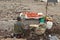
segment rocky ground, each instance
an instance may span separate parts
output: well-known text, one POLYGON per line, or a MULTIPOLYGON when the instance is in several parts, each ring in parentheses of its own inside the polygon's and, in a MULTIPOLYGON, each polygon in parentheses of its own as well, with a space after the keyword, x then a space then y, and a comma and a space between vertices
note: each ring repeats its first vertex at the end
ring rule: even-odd
POLYGON ((3 40, 27 40, 25 39, 21 39, 23 38, 19 39, 8 38, 6 39, 0 39, 3 40))
MULTIPOLYGON (((26 11, 37 12, 41 12, 45 14, 46 16, 46 2, 43 2, 31 0, 19 0, 21 1, 17 0, 18 1, 14 0, 10 1, 12 0, 7 1, 9 0, 5 1, 0 1, 0 20, 10 20, 16 18, 18 14, 16 14, 17 12, 26 11), (2 17, 2 15, 3 15, 3 16, 2 17)), ((58 4, 54 6, 53 3, 49 3, 48 10, 47 8, 48 12, 47 10, 48 15, 53 15, 54 17, 58 17, 60 16, 59 12, 60 13, 59 9, 60 11, 60 3, 58 3, 58 4), (57 15, 58 16, 56 16, 56 15, 57 15)), ((58 19, 57 18, 57 20, 58 20, 58 19)), ((60 22, 60 21, 59 20, 59 22, 60 22)), ((60 18, 59 18, 59 19, 60 19, 60 18)))
MULTIPOLYGON (((6 28, 6 27, 3 27, 6 25, 8 27, 9 25, 12 27, 11 25, 13 25, 14 24, 14 20, 13 19, 16 19, 17 16, 20 15, 18 13, 22 11, 23 12, 23 11, 31 11, 31 12, 37 12, 38 13, 38 12, 41 12, 44 13, 46 15, 46 2, 41 2, 38 0, 37 2, 36 0, 7 0, 7 1, 2 0, 0 1, 0 27, 2 27, 2 28, 6 28), (13 22, 11 23, 11 22, 13 22), (12 24, 10 25, 10 24, 12 24)), ((60 24, 60 3, 58 3, 55 5, 53 3, 49 3, 49 5, 48 5, 47 13, 50 16, 53 15, 53 19, 55 24, 59 25, 60 24)), ((28 21, 27 23, 29 23, 28 21)), ((36 20, 35 20, 36 21, 36 20)), ((32 22, 32 21, 31 21, 32 22)), ((1 28, 0 28, 1 29, 1 28)))
MULTIPOLYGON (((0 1, 0 29, 5 29, 3 30, 7 29, 7 30, 11 29, 10 30, 14 28, 12 28, 16 20, 12 20, 15 19, 16 19, 16 18, 19 14, 18 13, 22 11, 22 12, 25 11, 37 12, 41 12, 45 14, 46 16, 46 2, 43 2, 31 0, 11 0, 7 1, 9 0, 6 1, 2 0, 4 1, 0 1)), ((47 13, 49 16, 53 15, 54 23, 57 24, 58 28, 59 30, 60 28, 59 29, 60 24, 59 26, 60 22, 60 3, 59 3, 55 5, 53 3, 49 3, 47 11, 47 13)), ((38 23, 38 20, 33 21, 33 22, 30 20, 26 21, 24 21, 28 24, 29 23, 30 24, 34 22, 34 23, 38 23)))

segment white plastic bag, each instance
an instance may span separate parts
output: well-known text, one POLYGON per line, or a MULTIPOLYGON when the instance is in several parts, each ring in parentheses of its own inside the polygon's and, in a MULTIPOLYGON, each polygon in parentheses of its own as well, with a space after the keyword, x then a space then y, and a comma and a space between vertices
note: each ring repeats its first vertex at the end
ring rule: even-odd
POLYGON ((53 22, 49 21, 48 20, 46 27, 47 29, 51 29, 53 25, 53 22))

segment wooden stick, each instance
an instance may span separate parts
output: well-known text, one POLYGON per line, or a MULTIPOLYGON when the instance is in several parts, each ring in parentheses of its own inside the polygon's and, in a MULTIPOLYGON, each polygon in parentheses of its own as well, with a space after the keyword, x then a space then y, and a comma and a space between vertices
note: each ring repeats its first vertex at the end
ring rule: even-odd
POLYGON ((46 4, 46 15, 47 17, 48 6, 48 1, 46 4))

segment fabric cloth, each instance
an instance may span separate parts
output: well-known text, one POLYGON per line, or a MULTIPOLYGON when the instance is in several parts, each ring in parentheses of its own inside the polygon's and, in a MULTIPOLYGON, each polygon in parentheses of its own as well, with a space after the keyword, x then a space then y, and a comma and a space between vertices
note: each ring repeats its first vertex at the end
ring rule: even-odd
POLYGON ((41 17, 40 19, 39 17, 39 23, 42 24, 45 22, 45 17, 41 17))

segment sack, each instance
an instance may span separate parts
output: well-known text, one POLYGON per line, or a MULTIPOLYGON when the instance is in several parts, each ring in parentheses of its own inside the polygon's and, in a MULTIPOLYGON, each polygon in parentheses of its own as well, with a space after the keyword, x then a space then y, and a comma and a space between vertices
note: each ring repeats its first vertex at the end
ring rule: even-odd
POLYGON ((51 17, 46 17, 46 20, 50 20, 53 21, 53 18, 51 17))
POLYGON ((41 27, 37 27, 35 31, 36 34, 39 35, 44 34, 44 33, 46 29, 41 27))

